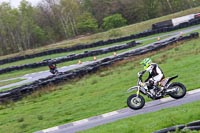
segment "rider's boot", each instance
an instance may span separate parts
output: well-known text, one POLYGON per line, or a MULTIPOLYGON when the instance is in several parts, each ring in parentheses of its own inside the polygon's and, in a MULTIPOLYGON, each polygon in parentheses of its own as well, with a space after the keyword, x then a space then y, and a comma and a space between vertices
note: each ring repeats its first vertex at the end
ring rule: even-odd
POLYGON ((159 87, 159 89, 156 94, 157 97, 161 97, 165 88, 163 87, 159 87))

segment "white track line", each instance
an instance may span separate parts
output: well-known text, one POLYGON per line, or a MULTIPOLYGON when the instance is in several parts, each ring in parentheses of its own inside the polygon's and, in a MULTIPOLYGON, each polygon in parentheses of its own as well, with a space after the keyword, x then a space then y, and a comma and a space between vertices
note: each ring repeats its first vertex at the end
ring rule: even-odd
POLYGON ((165 98, 159 100, 162 102, 165 102, 173 100, 173 98, 169 97, 165 98))
POLYGON ((200 92, 200 89, 197 89, 187 92, 187 94, 194 94, 200 92))
POLYGON ((88 119, 85 119, 81 120, 73 122, 73 125, 79 125, 85 123, 89 121, 88 119))
POLYGON ((105 113, 107 114, 102 114, 102 117, 107 117, 112 116, 118 114, 118 112, 116 111, 112 111, 114 112, 105 113))
POLYGON ((43 133, 46 133, 58 130, 59 129, 57 125, 56 127, 49 128, 41 131, 45 132, 43 133))

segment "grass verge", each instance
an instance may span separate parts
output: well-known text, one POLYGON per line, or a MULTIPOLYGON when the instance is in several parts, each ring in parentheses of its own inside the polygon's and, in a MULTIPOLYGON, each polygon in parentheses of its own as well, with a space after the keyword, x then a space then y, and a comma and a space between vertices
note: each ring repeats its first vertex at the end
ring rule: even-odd
POLYGON ((14 80, 2 81, 0 83, 0 87, 3 86, 7 85, 21 81, 25 80, 23 79, 12 79, 14 80))

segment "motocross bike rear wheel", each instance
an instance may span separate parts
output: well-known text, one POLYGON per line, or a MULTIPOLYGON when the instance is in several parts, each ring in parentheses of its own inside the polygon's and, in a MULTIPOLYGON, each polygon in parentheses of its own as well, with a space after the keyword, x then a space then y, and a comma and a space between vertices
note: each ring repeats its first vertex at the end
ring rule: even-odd
POLYGON ((136 96, 138 95, 135 94, 131 95, 130 95, 127 100, 127 103, 128 107, 135 110, 140 109, 145 105, 145 99, 140 95, 136 96))
POLYGON ((183 84, 176 82, 172 83, 169 87, 169 89, 176 89, 176 91, 169 94, 172 98, 177 99, 184 97, 186 94, 186 88, 183 84))
POLYGON ((52 70, 49 71, 53 74, 58 74, 58 70, 56 69, 52 70))

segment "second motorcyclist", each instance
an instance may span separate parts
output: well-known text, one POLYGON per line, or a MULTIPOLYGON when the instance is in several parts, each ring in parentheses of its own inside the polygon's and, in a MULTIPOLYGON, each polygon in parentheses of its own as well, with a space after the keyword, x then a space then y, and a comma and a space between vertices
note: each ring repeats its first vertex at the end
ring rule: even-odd
POLYGON ((51 73, 53 74, 57 74, 58 72, 56 64, 53 60, 49 59, 47 59, 43 61, 47 61, 47 64, 51 73))

